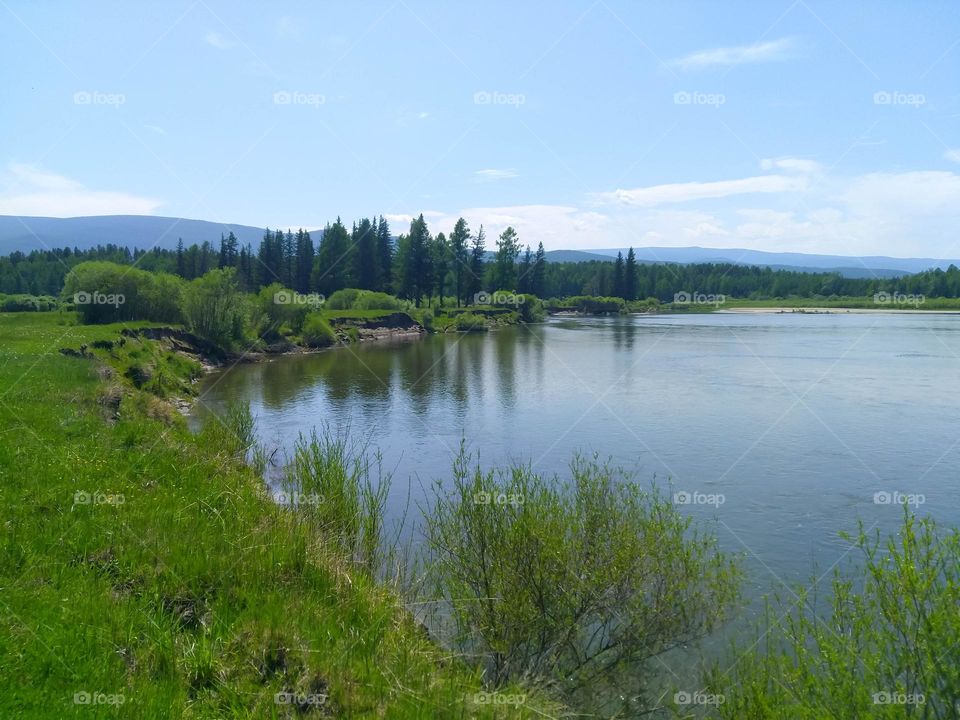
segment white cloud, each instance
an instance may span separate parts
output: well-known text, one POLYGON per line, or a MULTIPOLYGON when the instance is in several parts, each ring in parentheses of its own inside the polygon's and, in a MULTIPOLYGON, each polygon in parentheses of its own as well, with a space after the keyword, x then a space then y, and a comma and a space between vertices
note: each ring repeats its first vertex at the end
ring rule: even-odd
POLYGON ((702 50, 686 56, 672 60, 671 64, 683 70, 697 70, 720 66, 726 67, 744 64, 768 62, 782 60, 791 56, 797 44, 790 38, 781 38, 776 40, 756 43, 751 45, 724 47, 702 50))
POLYGON ((763 159, 760 164, 762 170, 781 170, 806 174, 811 174, 819 172, 821 168, 820 164, 815 161, 806 159, 791 157, 786 157, 775 159, 763 159))
POLYGON ((511 168, 499 169, 494 169, 482 169, 474 172, 474 174, 478 179, 486 181, 494 181, 504 179, 516 178, 520 175, 516 170, 511 168))
POLYGON ((219 50, 226 50, 233 47, 234 43, 218 32, 214 31, 208 31, 204 37, 204 41, 211 46, 219 50))
POLYGON ((691 182, 666 184, 630 189, 620 189, 610 192, 599 193, 595 195, 598 202, 649 207, 663 204, 687 202, 697 200, 721 198, 735 195, 759 193, 778 193, 803 190, 806 186, 806 179, 801 177, 778 175, 765 175, 739 179, 708 182, 691 182))
POLYGON ((60 217, 121 214, 142 215, 152 214, 163 204, 159 200, 137 196, 123 192, 91 190, 75 180, 25 164, 9 163, 3 188, 0 192, 0 214, 60 217))
POLYGON ((948 149, 944 155, 945 159, 949 160, 953 162, 960 163, 960 149, 948 149))

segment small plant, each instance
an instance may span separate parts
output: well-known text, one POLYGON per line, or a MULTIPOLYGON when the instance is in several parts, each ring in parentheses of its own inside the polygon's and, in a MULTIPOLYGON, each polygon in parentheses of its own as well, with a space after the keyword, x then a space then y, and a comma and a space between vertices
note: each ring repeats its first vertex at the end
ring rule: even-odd
POLYGON ((384 512, 391 479, 382 469, 380 454, 368 455, 363 447, 352 444, 343 436, 327 430, 319 434, 315 431, 308 436, 300 436, 294 448, 292 458, 285 470, 283 485, 296 506, 315 522, 326 537, 333 539, 341 550, 371 572, 375 572, 382 559, 384 512))
POLYGON ((483 316, 470 312, 457 315, 455 326, 458 331, 486 331, 488 328, 486 320, 483 316))
POLYGON ((313 312, 308 315, 304 321, 302 335, 304 344, 312 348, 319 348, 331 346, 336 343, 336 335, 332 328, 320 312, 313 312))
POLYGON ((960 531, 940 532, 932 518, 918 519, 905 509, 903 523, 896 536, 882 541, 878 532, 869 535, 861 526, 856 538, 845 537, 860 552, 862 565, 851 580, 835 573, 827 607, 817 607, 815 593, 804 589, 769 607, 762 634, 745 648, 735 648, 736 663, 729 670, 716 666, 710 676, 711 691, 724 693, 727 701, 718 708, 721 718, 810 719, 829 716, 848 718, 957 718, 960 711, 960 612, 960 531))
POLYGON ((739 570, 716 549, 714 540, 697 533, 669 501, 653 489, 649 491, 597 459, 575 458, 568 477, 546 478, 521 465, 500 473, 470 467, 471 459, 461 447, 450 487, 437 483, 435 505, 426 515, 427 575, 432 596, 446 600, 437 623, 455 646, 479 660, 492 687, 520 678, 552 684, 570 704, 586 707, 612 695, 642 695, 646 664, 660 654, 703 637, 725 618, 739 594, 739 570))

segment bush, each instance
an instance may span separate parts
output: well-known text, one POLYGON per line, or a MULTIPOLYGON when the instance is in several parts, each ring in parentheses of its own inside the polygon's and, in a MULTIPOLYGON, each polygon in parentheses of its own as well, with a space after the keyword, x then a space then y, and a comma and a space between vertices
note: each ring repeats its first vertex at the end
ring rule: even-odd
POLYGON ((469 467, 472 459, 462 450, 455 463, 452 486, 437 482, 435 504, 426 519, 428 591, 447 602, 438 612, 441 624, 466 656, 479 658, 493 687, 517 678, 553 684, 571 704, 588 707, 615 686, 620 696, 640 694, 647 664, 659 655, 704 636, 723 618, 739 595, 739 569, 716 550, 715 541, 692 530, 689 522, 655 489, 647 492, 620 471, 592 459, 575 458, 567 478, 546 478, 523 466, 497 473, 469 467))
POLYGON ((221 348, 230 349, 234 348, 245 339, 245 329, 249 311, 248 297, 240 291, 236 283, 234 268, 213 270, 189 283, 183 295, 183 312, 185 323, 190 330, 221 348))
POLYGON ((72 302, 84 323, 104 323, 128 320, 146 320, 162 322, 178 322, 182 321, 181 296, 185 286, 183 280, 170 274, 149 272, 136 268, 103 261, 92 261, 78 264, 65 276, 63 296, 66 301, 72 302))
POLYGON ((401 309, 401 302, 395 297, 386 293, 370 291, 361 291, 353 305, 353 309, 360 310, 390 310, 397 311, 401 309))
POLYGON ((897 535, 882 542, 878 533, 869 536, 861 527, 857 538, 847 538, 861 554, 863 566, 850 581, 835 571, 828 608, 816 606, 816 589, 800 589, 768 612, 762 636, 739 653, 730 673, 715 668, 710 679, 711 692, 725 693, 725 701, 718 709, 721 718, 815 719, 828 715, 840 718, 958 718, 957 700, 960 696, 960 547, 959 531, 939 532, 933 519, 918 520, 905 510, 904 522, 897 535))
POLYGON ((455 326, 458 331, 484 331, 488 330, 486 319, 483 316, 470 312, 459 314, 456 318, 455 326))
POLYGON ((321 313, 316 311, 308 314, 303 324, 302 336, 304 344, 309 347, 316 348, 327 347, 336 343, 336 334, 321 313))
POLYGON ((354 303, 357 299, 361 291, 358 289, 348 288, 339 290, 330 295, 326 300, 325 307, 331 310, 346 310, 353 309, 354 303))
POLYGON ((522 302, 517 307, 522 322, 527 323, 542 322, 545 317, 545 312, 543 304, 539 298, 531 294, 524 294, 518 297, 522 298, 522 302))
POLYGON ((49 296, 38 296, 26 294, 4 295, 0 293, 0 311, 5 312, 42 312, 56 310, 59 306, 59 302, 56 298, 49 296))
POLYGON ((281 327, 287 324, 294 333, 300 333, 307 314, 315 307, 305 302, 297 302, 298 296, 293 290, 286 288, 280 283, 273 283, 260 290, 256 297, 256 310, 258 316, 255 320, 254 325, 258 336, 270 340, 278 338, 281 327))

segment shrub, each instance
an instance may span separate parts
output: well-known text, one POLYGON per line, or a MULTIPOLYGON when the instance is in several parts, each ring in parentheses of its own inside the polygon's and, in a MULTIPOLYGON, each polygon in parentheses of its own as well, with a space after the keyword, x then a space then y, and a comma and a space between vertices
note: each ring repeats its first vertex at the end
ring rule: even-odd
POLYGON ((42 312, 56 310, 59 306, 59 302, 56 298, 49 296, 38 296, 26 294, 4 295, 0 294, 0 311, 7 312, 42 312))
POLYGON ((256 308, 258 316, 254 325, 258 336, 267 339, 274 339, 278 337, 280 328, 287 324, 293 332, 300 332, 307 314, 315 308, 305 302, 297 302, 297 295, 293 290, 286 288, 280 283, 273 283, 260 290, 256 297, 256 308))
POLYGON ((249 312, 248 297, 237 288, 234 268, 213 270, 189 283, 183 295, 183 316, 188 329, 218 346, 225 349, 232 349, 245 338, 245 327, 249 312))
POLYGON ((470 312, 457 315, 455 326, 458 331, 486 331, 488 328, 486 320, 482 315, 470 312))
POLYGON ((320 312, 311 312, 307 316, 303 324, 302 336, 304 344, 309 347, 316 348, 327 347, 336 343, 336 335, 332 328, 320 312))
POLYGON ((447 601, 438 611, 441 625, 468 656, 478 657, 494 687, 519 677, 555 685, 570 703, 587 706, 615 686, 622 695, 641 693, 647 663, 659 655, 704 636, 723 618, 739 594, 739 569, 716 550, 714 539, 695 532, 672 504, 655 490, 645 491, 629 477, 594 459, 575 458, 567 478, 546 478, 523 466, 497 473, 469 467, 472 459, 462 450, 454 465, 452 486, 437 483, 435 504, 426 519, 427 573, 431 595, 447 601))
POLYGON ((362 310, 392 310, 396 311, 401 309, 401 302, 395 297, 386 293, 370 291, 361 291, 353 305, 353 309, 362 310))
POLYGON ((940 532, 931 518, 918 520, 906 510, 903 523, 897 535, 882 542, 879 533, 867 534, 861 525, 857 538, 847 538, 861 554, 862 567, 850 581, 835 571, 828 608, 815 606, 815 589, 801 589, 768 611, 762 636, 740 652, 729 673, 714 667, 709 684, 713 692, 725 693, 725 702, 717 708, 720 718, 814 719, 828 715, 840 718, 956 718, 960 681, 960 531, 940 532))
POLYGON ((346 310, 353 309, 354 303, 357 299, 361 291, 358 289, 348 288, 335 291, 326 300, 326 308, 332 310, 346 310))
POLYGON ((84 323, 103 323, 127 320, 147 320, 163 322, 181 322, 181 300, 184 284, 180 278, 164 273, 149 272, 136 268, 103 261, 91 261, 78 264, 65 276, 63 296, 66 301, 72 302, 84 323))
POLYGON ((517 309, 519 313, 521 321, 527 323, 542 322, 545 316, 545 312, 543 304, 539 298, 531 294, 524 294, 519 296, 522 300, 517 309))

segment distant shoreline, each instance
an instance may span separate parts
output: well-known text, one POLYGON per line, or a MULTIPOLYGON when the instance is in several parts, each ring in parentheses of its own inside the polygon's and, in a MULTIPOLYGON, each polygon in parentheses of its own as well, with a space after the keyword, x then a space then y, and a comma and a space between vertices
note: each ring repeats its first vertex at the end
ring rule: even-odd
POLYGON ((949 314, 953 315, 960 314, 960 310, 940 309, 904 309, 882 308, 857 308, 781 306, 783 307, 736 307, 717 309, 714 313, 733 314, 741 313, 752 314, 949 314))

